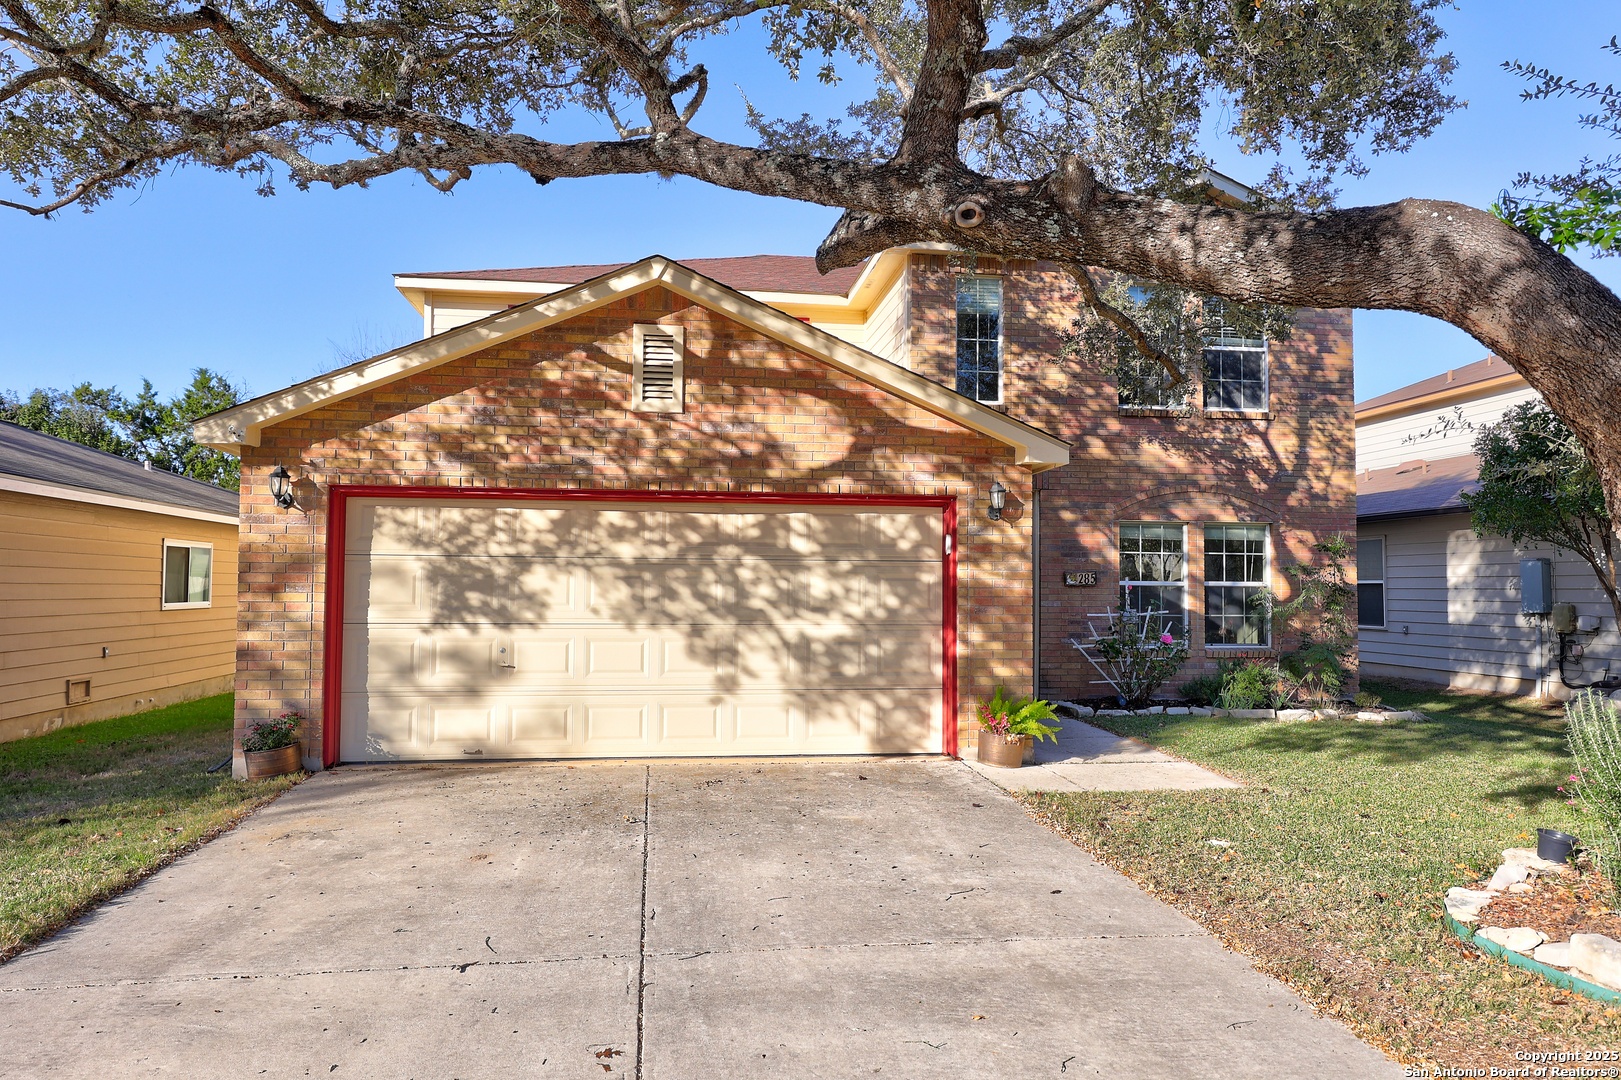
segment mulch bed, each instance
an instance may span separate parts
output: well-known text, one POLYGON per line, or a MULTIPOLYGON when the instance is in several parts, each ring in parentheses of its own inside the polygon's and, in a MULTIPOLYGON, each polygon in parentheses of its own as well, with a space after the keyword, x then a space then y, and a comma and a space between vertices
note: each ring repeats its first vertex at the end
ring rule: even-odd
POLYGON ((1621 913, 1612 906, 1615 900, 1609 881, 1598 870, 1586 870, 1580 873, 1549 874, 1539 875, 1529 893, 1505 893, 1492 900, 1480 913, 1477 926, 1529 927, 1545 934, 1550 942, 1567 941, 1575 933, 1594 933, 1621 940, 1621 913))

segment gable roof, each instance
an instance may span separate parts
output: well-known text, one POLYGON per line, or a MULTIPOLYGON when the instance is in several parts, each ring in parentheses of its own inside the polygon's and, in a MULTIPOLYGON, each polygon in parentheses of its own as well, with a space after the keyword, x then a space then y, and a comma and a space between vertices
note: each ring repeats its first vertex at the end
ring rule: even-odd
POLYGON ((655 255, 451 330, 208 416, 193 423, 194 436, 199 443, 238 454, 243 445, 259 445, 262 429, 420 371, 429 369, 590 311, 627 296, 661 286, 920 407, 1013 447, 1015 462, 1035 472, 1067 464, 1070 445, 1056 437, 970 399, 743 294, 666 257, 655 255))
POLYGON ((1478 490, 1479 458, 1471 453, 1432 462, 1417 460, 1386 468, 1359 473, 1357 479, 1357 515, 1359 520, 1464 512, 1466 508, 1461 498, 1462 494, 1478 490))
POLYGON ((1405 386, 1356 404, 1355 415, 1358 420, 1372 419, 1376 416, 1408 411, 1422 403, 1428 406, 1443 398, 1468 397, 1496 387, 1521 384, 1525 381, 1508 362, 1496 356, 1489 356, 1484 359, 1405 386))
POLYGON ((158 469, 151 469, 125 458, 0 420, 0 489, 31 494, 232 523, 238 521, 239 493, 158 469))
MULTIPOLYGON (((733 289, 746 292, 789 292, 841 296, 847 295, 866 267, 866 262, 834 270, 824 275, 817 270, 814 257, 790 255, 754 255, 741 257, 685 259, 680 264, 733 289)), ((577 284, 613 272, 625 264, 578 264, 522 268, 418 273, 396 275, 403 278, 423 278, 523 282, 558 284, 577 284)))

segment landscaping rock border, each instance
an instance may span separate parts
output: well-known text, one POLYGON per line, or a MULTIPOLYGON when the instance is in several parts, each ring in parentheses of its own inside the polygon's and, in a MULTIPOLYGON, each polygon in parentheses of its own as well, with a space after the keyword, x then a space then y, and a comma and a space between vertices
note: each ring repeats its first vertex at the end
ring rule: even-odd
MULTIPOLYGON (((1532 957, 1509 949, 1472 930, 1449 914, 1442 917, 1447 927, 1457 938, 1491 956, 1504 960, 1512 965, 1537 974, 1553 985, 1607 1004, 1621 1004, 1621 992, 1592 983, 1568 971, 1543 963, 1532 957)), ((1536 951, 1550 950, 1551 945, 1541 945, 1536 951)))
POLYGON ((1228 710, 1220 708, 1158 705, 1138 710, 1116 709, 1097 709, 1067 701, 1052 701, 1052 706, 1059 715, 1067 718, 1084 720, 1096 717, 1147 716, 1172 716, 1229 717, 1237 719, 1264 719, 1286 721, 1348 720, 1370 723, 1386 723, 1412 721, 1427 719, 1423 713, 1415 711, 1378 712, 1365 710, 1354 711, 1331 708, 1309 708, 1228 710))

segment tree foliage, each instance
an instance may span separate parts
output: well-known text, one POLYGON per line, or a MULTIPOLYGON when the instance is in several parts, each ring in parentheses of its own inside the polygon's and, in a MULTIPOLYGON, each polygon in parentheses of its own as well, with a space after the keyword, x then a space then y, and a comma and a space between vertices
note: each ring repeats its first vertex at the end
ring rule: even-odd
MULTIPOLYGON (((1336 177, 1364 172, 1372 156, 1408 149, 1458 106, 1447 90, 1454 63, 1435 17, 1444 0, 523 0, 0 0, 0 203, 43 216, 75 204, 89 207, 180 164, 251 176, 267 194, 278 184, 347 186, 405 172, 448 192, 486 166, 514 166, 539 182, 615 174, 681 175, 740 191, 836 206, 845 212, 816 252, 822 270, 851 265, 895 244, 941 243, 973 253, 1052 260, 1069 268, 1088 307, 1175 381, 1188 372, 1093 284, 1086 267, 1252 306, 1385 308, 1425 313, 1460 326, 1518 369, 1570 424, 1621 508, 1621 442, 1608 415, 1621 394, 1621 299, 1553 249, 1479 208, 1416 198, 1372 207, 1333 208, 1336 177), (710 86, 748 81, 728 70, 725 36, 746 25, 762 30, 769 55, 792 77, 871 82, 845 116, 775 115, 748 97, 752 137, 732 142, 704 132, 710 86), (1242 205, 1217 193, 1199 136, 1215 127, 1257 158, 1260 196, 1242 205), (593 124, 617 137, 578 139, 593 124)), ((1562 87, 1610 106, 1614 93, 1596 86, 1562 87)))
POLYGON ((1590 564, 1621 625, 1621 594, 1617 587, 1614 559, 1614 529, 1599 476, 1572 431, 1541 401, 1528 401, 1509 409, 1500 421, 1480 431, 1474 449, 1480 460, 1480 489, 1462 496, 1478 536, 1498 535, 1516 544, 1545 543, 1574 553, 1590 564))
MULTIPOLYGON (((1600 158, 1584 156, 1569 173, 1520 173, 1514 187, 1533 194, 1515 195, 1505 191, 1493 209, 1504 220, 1531 235, 1542 238, 1562 253, 1585 247, 1599 255, 1621 254, 1621 152, 1600 158)), ((1549 67, 1516 61, 1505 62, 1502 67, 1531 84, 1520 95, 1526 102, 1568 97, 1591 105, 1592 110, 1578 116, 1578 125, 1621 140, 1621 91, 1614 84, 1580 80, 1554 72, 1549 67)), ((1621 39, 1614 35, 1602 50, 1621 59, 1621 39)))
POLYGON ((202 367, 193 372, 193 381, 167 401, 160 400, 148 379, 134 398, 128 398, 113 388, 97 388, 86 381, 67 390, 37 389, 24 396, 0 392, 0 419, 161 469, 235 490, 239 483, 239 462, 229 455, 196 444, 191 437, 191 421, 242 401, 243 391, 217 373, 202 367))
MULTIPOLYGON (((914 96, 938 91, 929 53, 930 19, 962 19, 962 13, 912 0, 697 0, 347 0, 252 0, 220 6, 188 0, 127 3, 5 0, 0 5, 0 105, 0 163, 42 209, 99 201, 180 161, 254 176, 268 193, 281 170, 297 184, 360 182, 408 169, 449 190, 478 165, 505 162, 532 168, 536 178, 664 168, 658 138, 692 125, 710 88, 710 72, 693 55, 750 19, 763 24, 771 54, 792 78, 875 80, 846 117, 773 117, 749 107, 760 148, 866 162, 884 162, 916 148, 914 96), (544 136, 571 113, 596 115, 621 135, 621 145, 550 142, 544 136)), ((969 18, 1006 34, 1001 45, 972 57, 960 113, 948 118, 967 165, 989 176, 1044 175, 1065 152, 1084 155, 1105 182, 1140 190, 1189 193, 1209 160, 1198 147, 1201 126, 1213 109, 1245 150, 1263 155, 1298 148, 1302 175, 1277 167, 1266 180, 1271 194, 1304 205, 1324 205, 1335 174, 1363 172, 1366 154, 1402 150, 1430 131, 1456 102, 1443 90, 1453 66, 1432 13, 1443 0, 1132 0, 1056 4, 1039 0, 989 0, 969 18)))

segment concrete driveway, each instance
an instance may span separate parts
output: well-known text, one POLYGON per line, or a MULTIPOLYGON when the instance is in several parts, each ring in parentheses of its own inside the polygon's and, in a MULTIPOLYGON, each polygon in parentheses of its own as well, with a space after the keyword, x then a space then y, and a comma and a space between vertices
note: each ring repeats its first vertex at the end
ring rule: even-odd
POLYGON ((312 778, 243 825, 0 969, 0 1070, 10 1077, 228 1077, 505 1078, 1006 1077, 1397 1077, 1401 1070, 1176 913, 1027 818, 1010 798, 960 763, 871 761, 347 768, 312 778))

